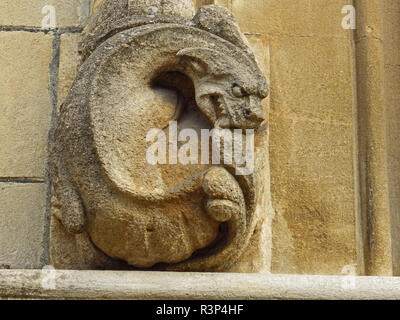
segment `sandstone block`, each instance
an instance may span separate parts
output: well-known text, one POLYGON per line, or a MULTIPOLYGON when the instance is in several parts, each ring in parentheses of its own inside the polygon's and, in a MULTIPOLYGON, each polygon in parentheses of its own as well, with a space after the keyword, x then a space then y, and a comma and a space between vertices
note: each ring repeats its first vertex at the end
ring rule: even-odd
POLYGON ((74 27, 83 26, 89 16, 90 8, 90 0, 37 0, 33 1, 17 0, 4 0, 0 2, 0 25, 17 26, 42 27, 42 21, 45 16, 48 15, 48 11, 42 14, 42 9, 46 6, 53 6, 55 9, 56 23, 56 27, 59 28, 74 27))
POLYGON ((0 177, 28 177, 43 178, 44 174, 48 132, 50 124, 52 109, 49 92, 49 67, 52 57, 52 44, 53 36, 49 34, 22 32, 0 32, 0 39, 0 80, 2 84, 0 88, 0 136, 1 143, 0 148, 0 177))
POLYGON ((21 269, 25 268, 30 269, 34 269, 41 268, 43 264, 43 256, 45 248, 43 243, 46 202, 46 185, 42 183, 34 184, 0 183, 0 265, 6 266, 16 269, 21 269))
POLYGON ((316 35, 323 36, 332 36, 342 38, 348 38, 350 35, 348 31, 342 28, 342 20, 345 16, 341 11, 344 5, 349 5, 348 0, 326 0, 322 1, 318 0, 302 0, 298 1, 286 0, 272 0, 268 1, 262 0, 251 0, 247 1, 239 0, 232 0, 231 5, 232 13, 236 16, 243 32, 277 34, 285 36, 292 36, 305 35, 312 36, 316 35))
POLYGON ((344 266, 356 264, 358 259, 357 252, 354 187, 354 149, 353 117, 354 99, 351 49, 350 45, 341 39, 325 38, 273 38, 271 40, 271 104, 270 127, 271 185, 274 208, 277 212, 273 226, 273 252, 272 273, 298 273, 339 274, 344 266))

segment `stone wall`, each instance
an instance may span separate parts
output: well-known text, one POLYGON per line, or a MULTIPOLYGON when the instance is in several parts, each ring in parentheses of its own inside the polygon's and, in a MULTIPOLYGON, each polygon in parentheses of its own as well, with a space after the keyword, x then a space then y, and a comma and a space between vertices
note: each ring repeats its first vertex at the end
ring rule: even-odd
POLYGON ((388 162, 389 182, 390 211, 391 213, 391 241, 393 245, 392 253, 393 257, 393 274, 400 275, 400 234, 399 230, 400 222, 400 146, 399 142, 400 132, 400 84, 400 37, 399 33, 400 29, 400 1, 392 0, 386 1, 383 9, 384 25, 383 31, 384 71, 384 83, 386 112, 388 139, 388 162))
POLYGON ((77 57, 76 41, 88 16, 90 8, 90 0, 62 0, 8 1, 0 1, 0 75, 2 85, 0 89, 0 217, 0 265, 5 268, 39 268, 48 263, 48 223, 49 217, 47 207, 48 188, 46 171, 48 132, 55 113, 57 102, 63 99, 72 81, 77 57), (46 5, 53 5, 56 11, 56 30, 50 31, 42 29, 42 20, 47 15, 42 13, 42 8, 46 5))
MULTIPOLYGON (((270 82, 271 90, 269 105, 271 184, 275 218, 271 221, 273 242, 271 273, 326 274, 356 273, 361 274, 400 274, 400 239, 397 231, 400 224, 400 174, 399 121, 400 77, 399 61, 400 43, 400 6, 398 0, 353 1, 349 0, 197 0, 196 6, 213 3, 224 5, 236 16, 270 82), (356 32, 342 28, 342 7, 350 4, 356 5, 358 25, 356 32)), ((0 5, 0 75, 3 85, 0 89, 0 236, 0 266, 15 268, 39 268, 48 263, 48 194, 46 160, 48 130, 74 78, 78 61, 78 40, 92 5, 97 6, 102 0, 47 0, 15 1, 2 0, 0 5), (44 5, 53 5, 56 10, 56 30, 48 31, 41 29, 44 5)))

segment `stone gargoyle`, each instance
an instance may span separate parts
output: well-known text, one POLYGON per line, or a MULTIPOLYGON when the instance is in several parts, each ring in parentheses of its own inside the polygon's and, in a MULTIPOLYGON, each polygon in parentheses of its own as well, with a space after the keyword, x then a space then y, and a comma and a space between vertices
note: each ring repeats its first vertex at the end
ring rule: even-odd
POLYGON ((51 261, 56 268, 93 269, 142 269, 192 271, 254 271, 254 268, 236 267, 254 244, 264 219, 269 193, 266 127, 262 101, 268 94, 268 84, 234 18, 226 8, 213 5, 201 7, 193 18, 190 1, 106 0, 97 9, 85 31, 81 46, 82 64, 67 99, 61 106, 58 118, 51 132, 50 155, 50 173, 52 189, 51 208, 51 261), (180 164, 160 165, 149 164, 146 160, 146 135, 151 128, 167 129, 170 121, 178 121, 179 129, 188 128, 255 129, 255 170, 247 175, 235 175, 235 165, 180 164))

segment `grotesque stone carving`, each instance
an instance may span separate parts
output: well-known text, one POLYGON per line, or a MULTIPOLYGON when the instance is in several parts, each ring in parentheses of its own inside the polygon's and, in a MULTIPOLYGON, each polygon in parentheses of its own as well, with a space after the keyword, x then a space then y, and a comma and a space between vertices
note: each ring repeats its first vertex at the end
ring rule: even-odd
POLYGON ((191 1, 131 0, 105 1, 97 10, 87 28, 81 46, 82 64, 69 95, 61 107, 60 114, 51 134, 50 167, 52 187, 51 256, 53 265, 60 268, 92 268, 111 269, 152 268, 160 270, 205 271, 258 271, 261 267, 241 267, 237 265, 248 259, 258 259, 262 250, 262 225, 269 206, 269 186, 267 148, 264 112, 261 102, 268 94, 268 86, 235 20, 226 8, 205 5, 191 20, 191 1), (177 164, 157 165, 149 164, 146 158, 146 151, 149 145, 145 138, 151 128, 166 129, 174 119, 178 124, 178 131, 189 127, 199 131, 206 128, 255 129, 255 170, 246 175, 237 175, 238 164, 177 164))

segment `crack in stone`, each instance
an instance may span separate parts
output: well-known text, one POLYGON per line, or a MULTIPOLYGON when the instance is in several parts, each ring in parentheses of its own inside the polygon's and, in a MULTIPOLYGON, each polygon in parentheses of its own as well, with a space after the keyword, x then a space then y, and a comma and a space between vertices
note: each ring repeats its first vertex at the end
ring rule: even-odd
POLYGON ((57 34, 72 33, 81 33, 84 29, 80 27, 57 28, 53 29, 45 29, 37 27, 21 26, 9 26, 5 25, 7 26, 0 26, 0 32, 12 32, 19 31, 35 33, 43 33, 47 34, 52 32, 57 34))
POLYGON ((25 184, 40 183, 44 183, 44 180, 40 178, 35 178, 17 177, 0 177, 0 183, 18 183, 25 184))

